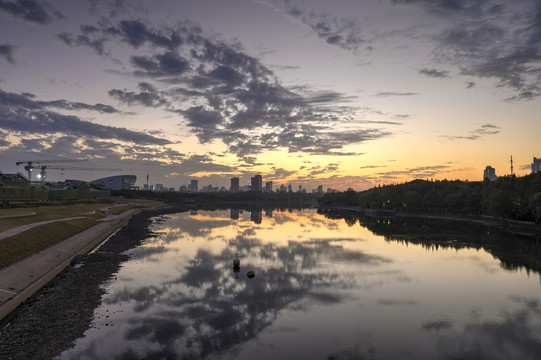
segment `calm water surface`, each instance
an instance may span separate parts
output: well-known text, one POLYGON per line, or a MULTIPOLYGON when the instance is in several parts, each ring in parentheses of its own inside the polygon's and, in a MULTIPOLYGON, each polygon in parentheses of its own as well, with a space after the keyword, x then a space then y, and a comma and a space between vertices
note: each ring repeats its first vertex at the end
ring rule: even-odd
POLYGON ((130 251, 132 259, 125 263, 115 279, 103 286, 108 290, 101 306, 96 309, 93 325, 73 348, 63 353, 61 359, 399 359, 541 359, 541 295, 539 246, 534 241, 522 240, 495 233, 491 230, 452 223, 448 226, 416 221, 363 220, 351 215, 328 217, 313 210, 271 211, 226 210, 180 213, 157 219, 153 229, 158 236, 147 239, 144 245, 130 251), (234 270, 235 253, 239 255, 240 267, 234 270), (255 277, 247 278, 248 271, 254 271, 255 277))

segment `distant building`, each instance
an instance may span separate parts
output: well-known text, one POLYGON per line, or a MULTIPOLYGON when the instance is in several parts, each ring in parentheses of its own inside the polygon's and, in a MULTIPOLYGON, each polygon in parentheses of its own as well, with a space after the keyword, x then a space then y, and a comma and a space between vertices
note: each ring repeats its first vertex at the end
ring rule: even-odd
POLYGON ((98 179, 90 182, 91 184, 95 184, 111 188, 113 190, 117 190, 132 189, 135 185, 136 179, 137 179, 135 175, 119 175, 98 179))
POLYGON ((317 188, 317 194, 323 194, 323 185, 319 185, 317 188))
POLYGON ((158 182, 155 186, 155 191, 165 191, 166 189, 163 184, 159 183, 158 182))
POLYGON ((191 180, 191 182, 189 186, 189 191, 192 192, 198 192, 198 180, 191 180))
POLYGON ((531 167, 532 173, 541 173, 541 159, 537 159, 535 156, 533 159, 533 164, 532 162, 531 167))
POLYGON ((255 175, 255 176, 251 178, 251 189, 252 191, 261 192, 262 190, 262 176, 260 175, 255 175))
POLYGON ((495 173, 495 169, 493 167, 489 166, 487 166, 484 171, 483 178, 483 180, 487 179, 490 181, 494 181, 498 178, 497 177, 495 173))
POLYGON ((292 193, 292 185, 290 184, 288 184, 287 191, 288 193, 292 193))
POLYGON ((285 193, 287 190, 286 186, 283 184, 281 184, 280 187, 280 192, 285 193))
POLYGON ((238 177, 233 177, 235 178, 231 178, 231 184, 230 191, 233 192, 239 192, 240 186, 240 181, 238 177))
POLYGON ((265 188, 265 192, 268 193, 272 193, 273 191, 273 182, 271 181, 267 181, 269 182, 266 182, 265 188))
POLYGON ((186 185, 181 185, 179 188, 179 192, 184 192, 182 193, 188 192, 188 189, 186 185))

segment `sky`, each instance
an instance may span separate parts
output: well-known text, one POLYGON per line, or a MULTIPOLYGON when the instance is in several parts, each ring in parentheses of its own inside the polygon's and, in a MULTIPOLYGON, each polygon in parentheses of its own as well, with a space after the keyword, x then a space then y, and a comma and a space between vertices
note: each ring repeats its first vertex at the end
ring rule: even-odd
POLYGON ((541 156, 541 0, 196 0, 49 0, 0 0, 0 171, 4 173, 26 172, 16 161, 86 159, 65 165, 94 168, 116 168, 122 171, 99 171, 49 170, 46 179, 56 181, 75 178, 88 181, 115 174, 137 175, 137 185, 161 183, 175 189, 197 178, 200 186, 230 186, 231 177, 239 177, 243 186, 257 173, 266 181, 296 186, 364 190, 380 184, 399 183, 419 178, 480 181, 488 164, 501 176, 509 174, 512 155, 515 175, 529 175, 533 157, 541 156))

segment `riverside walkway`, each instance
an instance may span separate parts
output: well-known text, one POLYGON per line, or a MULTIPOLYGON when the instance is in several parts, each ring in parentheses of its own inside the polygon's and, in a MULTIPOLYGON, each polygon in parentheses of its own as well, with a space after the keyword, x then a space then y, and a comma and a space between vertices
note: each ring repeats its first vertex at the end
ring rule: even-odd
MULTIPOLYGON (((142 211, 138 209, 131 209, 120 214, 108 216, 106 221, 100 221, 94 226, 54 245, 0 270, 0 321, 25 300, 31 296, 70 264, 76 256, 86 253, 106 239, 129 220, 133 214, 142 211)), ((9 233, 13 235, 18 232, 24 231, 31 227, 45 224, 50 222, 71 220, 76 218, 69 218, 42 222, 26 225, 3 232, 0 236, 9 233)))

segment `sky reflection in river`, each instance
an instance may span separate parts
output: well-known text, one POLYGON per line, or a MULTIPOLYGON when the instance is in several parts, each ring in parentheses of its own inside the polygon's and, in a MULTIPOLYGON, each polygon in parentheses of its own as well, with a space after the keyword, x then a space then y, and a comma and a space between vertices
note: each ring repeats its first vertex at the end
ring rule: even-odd
POLYGON ((523 269, 505 270, 494 256, 480 249, 435 248, 388 240, 355 223, 327 218, 313 210, 252 212, 236 210, 173 214, 161 219, 155 225, 156 237, 149 238, 144 245, 131 251, 132 259, 126 262, 116 278, 106 285, 108 292, 101 307, 96 310, 93 326, 74 348, 63 353, 62 359, 425 359, 537 359, 541 351, 541 287, 538 274, 528 273, 523 269), (234 255, 239 253, 240 267, 237 279, 233 270, 234 255), (256 276, 251 279, 245 275, 253 270, 256 276))

